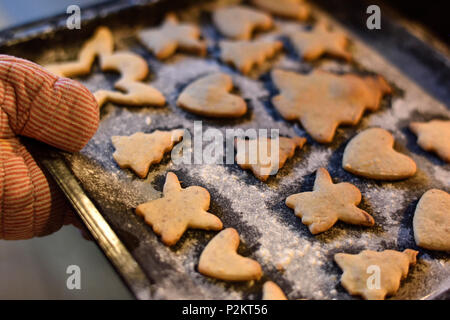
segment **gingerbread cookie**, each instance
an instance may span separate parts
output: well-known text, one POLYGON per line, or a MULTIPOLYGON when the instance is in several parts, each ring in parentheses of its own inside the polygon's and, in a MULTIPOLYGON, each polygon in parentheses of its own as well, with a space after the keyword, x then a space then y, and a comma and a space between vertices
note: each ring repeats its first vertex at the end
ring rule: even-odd
POLYGON ((220 41, 219 45, 221 51, 220 58, 225 62, 234 65, 242 74, 248 74, 253 67, 262 65, 266 60, 274 56, 278 51, 282 49, 282 41, 272 41, 262 40, 248 41, 242 40, 240 41, 220 41))
POLYGON ((99 90, 93 93, 99 106, 103 106, 106 102, 110 102, 124 105, 137 106, 145 106, 149 105, 159 107, 164 106, 166 101, 165 98, 160 91, 151 86, 144 83, 138 82, 127 81, 125 82, 119 82, 115 84, 115 88, 127 93, 125 93, 107 90, 99 90))
POLYGON ((139 40, 159 59, 166 59, 175 53, 178 49, 183 51, 197 54, 203 56, 206 54, 206 43, 200 40, 201 33, 199 28, 193 25, 185 23, 179 23, 176 17, 173 13, 169 13, 166 17, 163 23, 160 27, 145 29, 139 32, 138 35, 139 40))
POLYGON ((218 234, 210 241, 201 254, 198 267, 198 271, 204 275, 222 280, 231 281, 238 281, 259 280, 262 275, 262 269, 258 262, 252 259, 244 257, 238 254, 237 250, 240 241, 238 232, 232 228, 226 228, 218 234))
POLYGON ((416 171, 416 164, 410 157, 398 152, 393 149, 394 141, 392 134, 385 130, 380 128, 370 128, 361 132, 352 139, 347 145, 344 151, 342 165, 344 169, 356 175, 379 180, 398 180, 407 178, 413 176, 416 171))
POLYGON ((239 117, 243 115, 247 112, 247 106, 245 100, 234 94, 229 93, 233 87, 232 79, 229 75, 222 73, 213 73, 197 80, 188 85, 183 91, 178 98, 177 103, 178 106, 192 113, 205 116, 216 117, 239 117))
POLYGON ((339 220, 348 223, 357 225, 370 226, 374 226, 374 219, 366 212, 357 207, 361 200, 361 193, 354 185, 345 182, 343 183, 333 184, 332 180, 328 172, 325 168, 319 168, 316 174, 316 178, 312 192, 304 192, 288 196, 286 200, 286 205, 295 210, 295 215, 302 219, 302 223, 308 226, 311 233, 316 234, 323 232, 329 229, 339 220))
POLYGON ((78 55, 77 61, 58 63, 47 65, 45 68, 56 75, 63 77, 73 77, 88 74, 97 56, 101 59, 105 56, 109 55, 113 52, 114 46, 114 40, 111 31, 105 27, 99 27, 88 41, 84 43, 78 55))
POLYGON ((414 132, 418 137, 418 143, 424 150, 429 151, 433 151, 441 158, 446 162, 450 162, 450 120, 445 121, 443 120, 434 120, 427 122, 412 122, 409 126, 410 130, 414 132))
POLYGON ((111 139, 116 150, 113 155, 114 160, 116 161, 121 168, 131 168, 139 177, 144 178, 146 177, 151 164, 158 163, 162 160, 164 154, 172 149, 175 143, 181 140, 183 136, 184 130, 178 129, 179 130, 165 131, 161 131, 157 130, 150 134, 146 134, 142 132, 138 132, 130 136, 113 136, 111 139))
POLYGON ((271 16, 261 11, 244 6, 238 5, 220 8, 214 11, 213 18, 214 23, 222 34, 228 37, 241 40, 247 40, 251 39, 252 33, 255 30, 267 30, 272 28, 273 22, 271 16))
POLYGON ((268 281, 264 283, 263 288, 263 295, 262 299, 265 300, 288 300, 287 298, 281 289, 278 285, 271 281, 268 281))
POLYGON ((391 250, 387 250, 380 252, 365 250, 357 254, 351 254, 339 253, 334 256, 336 262, 343 271, 341 282, 342 286, 352 295, 360 295, 364 298, 370 300, 383 300, 386 295, 392 295, 396 293, 400 285, 400 281, 406 277, 408 273, 410 264, 415 264, 418 251, 407 249, 402 252, 391 250))
POLYGON ((160 91, 149 85, 141 82, 148 74, 148 67, 146 62, 143 58, 136 54, 131 52, 121 52, 119 51, 107 56, 103 56, 100 62, 101 67, 103 71, 116 71, 121 74, 121 78, 115 83, 115 88, 127 93, 105 90, 99 90, 94 93, 99 107, 108 101, 120 104, 136 106, 148 105, 157 106, 164 106, 166 101, 160 91))
POLYGON ((120 73, 121 77, 115 84, 115 88, 126 93, 108 90, 99 90, 93 93, 100 108, 105 103, 109 101, 115 103, 136 106, 144 105, 161 106, 165 106, 165 97, 158 90, 147 84, 140 82, 145 79, 148 73, 148 67, 146 61, 141 57, 135 53, 124 51, 113 52, 114 42, 112 34, 108 28, 104 27, 99 27, 92 38, 87 41, 83 46, 78 56, 78 61, 73 62, 53 64, 46 67, 48 70, 60 76, 71 77, 88 74, 96 57, 99 57, 100 64, 102 71, 116 71, 120 73))
POLYGON ((305 20, 309 17, 310 13, 310 9, 308 5, 307 6, 303 0, 276 0, 278 1, 270 0, 251 0, 251 3, 262 9, 267 11, 275 15, 283 17, 301 20, 305 20))
POLYGON ((372 76, 362 77, 352 74, 338 75, 320 70, 305 75, 279 69, 272 71, 272 80, 281 93, 273 98, 272 102, 281 115, 287 120, 299 120, 307 132, 311 135, 313 139, 321 143, 328 143, 332 141, 337 127, 341 124, 354 125, 358 123, 366 109, 373 111, 378 110, 383 95, 391 91, 389 86, 381 76, 372 76))
POLYGON ((154 232, 160 236, 163 243, 169 246, 175 245, 188 228, 208 230, 221 230, 223 226, 221 220, 213 214, 207 212, 210 204, 210 193, 205 189, 198 186, 193 186, 183 189, 177 177, 174 173, 170 172, 167 175, 163 190, 163 197, 158 199, 141 204, 136 208, 136 213, 140 216, 144 217, 146 223, 152 226, 154 232))
POLYGON ((346 35, 338 31, 331 31, 326 23, 320 22, 310 31, 296 31, 288 32, 287 35, 299 55, 305 60, 310 61, 318 59, 324 54, 329 54, 329 55, 347 60, 351 60, 351 54, 347 51, 348 41, 346 35))
POLYGON ((413 221, 413 226, 415 241, 418 246, 431 250, 450 251, 450 194, 444 191, 436 189, 432 189, 423 194, 415 210, 413 221))
POLYGON ((275 175, 279 169, 283 167, 287 159, 292 158, 297 147, 301 149, 306 142, 306 138, 296 137, 292 138, 280 137, 278 139, 260 138, 253 140, 236 139, 235 145, 237 150, 236 155, 236 162, 242 169, 250 169, 257 178, 262 181, 266 181, 270 175, 275 175), (278 144, 278 148, 276 148, 276 144, 278 144))

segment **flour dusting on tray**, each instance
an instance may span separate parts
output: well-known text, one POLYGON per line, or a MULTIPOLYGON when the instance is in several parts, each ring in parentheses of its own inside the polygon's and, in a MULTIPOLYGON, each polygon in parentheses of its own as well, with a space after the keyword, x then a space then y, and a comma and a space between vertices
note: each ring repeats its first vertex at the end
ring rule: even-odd
MULTIPOLYGON (((355 41, 353 48, 355 59, 361 68, 380 74, 397 88, 391 99, 385 99, 379 111, 365 115, 359 125, 354 127, 340 127, 332 144, 320 145, 311 140, 298 123, 284 121, 271 104, 270 99, 275 93, 267 70, 245 77, 217 59, 216 44, 219 36, 207 21, 202 21, 211 54, 206 58, 178 54, 164 62, 158 61, 136 43, 128 49, 145 56, 152 74, 150 83, 167 97, 168 105, 162 108, 130 108, 108 104, 103 107, 101 124, 95 136, 79 154, 64 154, 69 165, 90 197, 153 282, 152 293, 154 298, 181 299, 260 299, 263 281, 272 280, 279 284, 290 299, 346 299, 351 298, 338 282, 342 271, 333 263, 333 255, 338 252, 356 253, 364 249, 380 250, 389 249, 402 250, 406 248, 416 249, 412 231, 412 217, 417 201, 426 190, 433 188, 448 190, 450 186, 449 166, 417 147, 414 135, 406 129, 410 121, 428 119, 432 116, 450 118, 447 108, 426 94, 397 70, 366 47, 355 41), (160 164, 153 165, 147 178, 142 180, 128 170, 120 169, 111 156, 114 151, 111 141, 112 135, 129 135, 139 131, 148 132, 184 128, 192 132, 196 120, 203 120, 203 129, 216 128, 224 133, 227 128, 256 128, 279 129, 281 136, 292 137, 296 135, 308 137, 308 144, 294 155, 277 174, 264 183, 236 165, 175 165, 167 154, 160 164), (241 237, 240 253, 255 259, 262 265, 264 276, 259 282, 228 283, 207 278, 198 273, 196 269, 201 252, 215 232, 189 230, 174 248, 165 247, 143 220, 134 213, 134 208, 141 203, 160 197, 167 171, 175 171, 183 187, 194 185, 205 187, 211 194, 211 212, 219 216, 225 227, 236 227, 241 237), (315 172, 320 167, 326 167, 335 183, 347 181, 360 188, 363 198, 361 207, 375 218, 375 226, 371 228, 353 226, 339 223, 323 234, 312 236, 306 227, 284 203, 286 197, 294 193, 312 190, 315 172), (358 132, 370 126, 379 126, 392 132, 396 140, 396 148, 412 157, 418 165, 418 173, 408 180, 396 182, 379 182, 357 177, 343 170, 341 164, 343 150, 348 140, 358 132), (232 120, 214 120, 192 115, 175 106, 176 99, 183 88, 198 77, 217 71, 231 74, 237 92, 246 100, 250 110, 243 118, 232 120)), ((450 267, 447 255, 419 249, 419 260, 394 298, 421 298, 435 290, 450 277, 450 267)), ((272 60, 270 66, 303 72, 317 67, 337 71, 354 71, 352 66, 328 60, 314 66, 301 62, 288 50, 272 60)), ((91 90, 112 86, 111 76, 96 73, 82 80, 91 90)), ((271 37, 281 37, 278 31, 272 31, 271 37)), ((283 21, 278 20, 276 25, 283 25, 283 21)))

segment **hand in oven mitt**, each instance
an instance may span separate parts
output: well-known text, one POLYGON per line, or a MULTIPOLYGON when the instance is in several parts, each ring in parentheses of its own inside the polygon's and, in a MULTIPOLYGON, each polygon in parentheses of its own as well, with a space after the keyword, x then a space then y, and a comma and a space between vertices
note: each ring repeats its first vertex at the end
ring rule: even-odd
POLYGON ((70 211, 63 197, 55 183, 35 161, 25 146, 21 143, 20 136, 30 137, 67 151, 73 152, 81 150, 87 143, 97 130, 99 118, 99 112, 96 101, 88 89, 76 81, 52 75, 41 67, 29 61, 5 55, 0 55, 0 239, 26 239, 55 232, 64 224, 73 222, 74 215, 70 211))

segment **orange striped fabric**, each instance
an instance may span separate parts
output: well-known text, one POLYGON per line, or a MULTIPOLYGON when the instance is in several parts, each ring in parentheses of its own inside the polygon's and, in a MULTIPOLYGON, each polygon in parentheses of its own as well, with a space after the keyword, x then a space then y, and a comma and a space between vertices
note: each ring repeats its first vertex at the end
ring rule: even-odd
POLYGON ((97 130, 99 118, 98 106, 92 94, 82 85, 74 80, 58 77, 47 72, 41 67, 29 61, 0 54, 0 239, 25 239, 50 233, 60 228, 64 221, 65 203, 54 183, 36 163, 26 147, 21 144, 19 136, 27 136, 71 152, 81 150, 97 130))

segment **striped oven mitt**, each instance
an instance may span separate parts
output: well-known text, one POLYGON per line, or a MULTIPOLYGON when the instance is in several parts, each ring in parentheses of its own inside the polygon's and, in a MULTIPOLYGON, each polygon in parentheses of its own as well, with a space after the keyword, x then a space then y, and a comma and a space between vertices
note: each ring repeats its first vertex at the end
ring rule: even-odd
POLYGON ((62 195, 55 184, 35 161, 27 149, 21 142, 19 136, 31 137, 63 150, 74 152, 81 150, 98 129, 99 113, 96 101, 88 89, 76 81, 52 75, 39 66, 29 61, 5 55, 0 55, 0 239, 26 239, 51 233, 59 229, 68 219, 70 212, 62 195))

